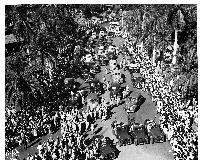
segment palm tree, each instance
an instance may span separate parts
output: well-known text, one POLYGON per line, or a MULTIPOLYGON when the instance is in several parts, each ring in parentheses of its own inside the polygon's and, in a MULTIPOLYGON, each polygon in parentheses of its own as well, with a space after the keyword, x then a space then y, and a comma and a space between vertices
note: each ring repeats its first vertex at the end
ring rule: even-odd
POLYGON ((153 43, 153 64, 155 64, 155 60, 157 56, 156 57, 156 52, 161 53, 162 50, 163 52, 165 48, 163 47, 168 44, 169 36, 169 35, 171 31, 166 23, 168 11, 170 11, 167 9, 167 5, 150 5, 150 12, 149 12, 151 16, 149 26, 152 27, 148 30, 149 32, 149 36, 151 39, 150 43, 153 43), (166 12, 163 12, 164 11, 166 12))
POLYGON ((172 7, 172 11, 170 12, 169 13, 169 22, 173 29, 174 29, 175 35, 174 48, 173 55, 172 64, 176 64, 177 58, 176 54, 177 52, 177 48, 178 36, 178 32, 182 31, 185 25, 185 22, 183 13, 179 5, 172 7))
POLYGON ((14 22, 14 34, 18 39, 23 38, 25 42, 25 45, 27 45, 30 57, 31 60, 40 57, 44 68, 49 69, 50 75, 51 76, 52 69, 52 65, 55 65, 58 54, 58 49, 64 49, 68 46, 73 49, 74 46, 69 46, 70 42, 76 42, 72 40, 75 39, 77 27, 79 26, 75 23, 74 19, 70 15, 70 6, 66 5, 21 5, 19 6, 13 6, 11 12, 12 10, 12 15, 14 22), (37 56, 39 52, 40 56, 37 56), (35 53, 35 55, 32 54, 35 53))

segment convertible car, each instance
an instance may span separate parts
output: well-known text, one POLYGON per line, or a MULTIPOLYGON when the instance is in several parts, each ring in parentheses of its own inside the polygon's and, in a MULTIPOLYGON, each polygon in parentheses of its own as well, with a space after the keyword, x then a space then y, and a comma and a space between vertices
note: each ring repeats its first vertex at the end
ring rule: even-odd
POLYGON ((130 97, 127 97, 125 101, 126 101, 126 105, 125 109, 127 112, 128 113, 133 113, 137 112, 140 108, 140 106, 144 103, 146 99, 141 95, 142 94, 137 92, 133 92, 128 96, 130 97))
POLYGON ((134 124, 133 131, 131 133, 132 140, 133 140, 136 146, 142 144, 149 144, 149 139, 147 135, 145 133, 144 125, 140 124, 134 124))
POLYGON ((116 155, 116 153, 114 149, 112 147, 112 142, 109 137, 105 137, 102 135, 97 135, 95 136, 91 139, 86 139, 84 142, 85 145, 90 147, 90 146, 94 145, 98 146, 97 154, 100 159, 103 160, 111 160, 115 159, 116 155))
POLYGON ((157 124, 152 121, 151 121, 147 119, 145 122, 145 131, 150 140, 152 144, 157 143, 162 143, 166 141, 166 136, 163 132, 160 127, 161 126, 157 124))
POLYGON ((119 125, 115 127, 113 127, 113 133, 116 137, 118 139, 118 143, 117 144, 121 147, 123 145, 128 145, 126 144, 131 145, 132 143, 131 137, 128 133, 128 126, 126 125, 119 125))

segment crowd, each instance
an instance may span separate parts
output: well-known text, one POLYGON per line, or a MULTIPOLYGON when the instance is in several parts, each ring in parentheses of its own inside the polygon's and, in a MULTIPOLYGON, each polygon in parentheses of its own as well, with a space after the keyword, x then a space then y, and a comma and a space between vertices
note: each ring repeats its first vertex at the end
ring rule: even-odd
MULTIPOLYGON (((125 41, 124 45, 118 48, 114 47, 114 54, 110 46, 104 45, 103 50, 97 53, 103 55, 109 53, 120 56, 123 55, 117 67, 117 58, 111 60, 116 60, 116 62, 111 62, 109 70, 106 66, 102 70, 106 72, 103 78, 98 80, 103 80, 105 92, 109 92, 111 84, 109 82, 107 74, 115 72, 111 77, 113 82, 118 82, 120 78, 118 73, 123 72, 120 70, 126 71, 125 68, 133 63, 139 68, 141 75, 146 79, 142 86, 142 90, 149 93, 157 106, 157 111, 160 116, 160 123, 163 130, 167 135, 172 147, 175 160, 176 159, 196 159, 197 155, 198 139, 197 133, 192 128, 192 121, 198 123, 197 116, 197 104, 196 99, 190 100, 182 100, 181 93, 177 92, 175 93, 171 91, 173 83, 166 83, 164 79, 165 77, 162 71, 159 71, 160 67, 153 66, 150 60, 148 53, 138 50, 138 48, 133 45, 128 33, 124 30, 122 33, 116 31, 117 35, 113 35, 112 37, 123 37, 125 41)), ((34 156, 30 155, 27 159, 32 160, 38 160, 42 159, 46 160, 73 159, 71 160, 80 159, 98 159, 100 155, 96 146, 94 145, 89 147, 84 144, 84 133, 87 131, 94 131, 95 125, 95 121, 98 119, 106 119, 108 115, 108 104, 112 103, 112 101, 107 102, 106 97, 102 98, 102 102, 97 94, 89 92, 88 97, 87 95, 85 106, 81 109, 77 109, 74 105, 72 109, 65 108, 66 112, 61 111, 60 114, 52 115, 39 111, 39 113, 35 114, 26 113, 26 125, 18 125, 18 122, 22 122, 21 116, 14 114, 8 116, 6 124, 6 131, 10 132, 11 129, 13 133, 19 133, 21 134, 9 137, 5 140, 13 141, 18 139, 15 138, 19 136, 22 142, 30 129, 30 133, 34 136, 51 132, 53 126, 58 127, 61 123, 61 131, 62 139, 58 138, 54 141, 51 137, 47 142, 40 143, 38 146, 38 151, 34 156), (60 122, 55 120, 55 118, 60 116, 60 122), (26 126, 21 128, 18 126, 26 126)), ((96 59, 95 50, 93 47, 89 61, 96 59)), ((88 22, 90 28, 93 22, 88 22)), ((131 85, 126 85, 127 91, 131 85)), ((96 37, 91 36, 91 40, 94 40, 96 37)), ((87 57, 86 59, 83 61, 87 61, 87 57)))
MULTIPOLYGON (((84 142, 85 138, 84 136, 85 132, 89 130, 92 131, 94 130, 94 123, 96 119, 102 118, 106 117, 106 113, 103 113, 103 110, 99 108, 101 107, 99 106, 93 106, 88 110, 84 112, 85 111, 82 112, 74 107, 74 109, 69 109, 70 111, 65 112, 61 112, 61 136, 62 134, 61 140, 58 136, 56 140, 54 140, 50 137, 47 141, 39 144, 37 150, 38 148, 38 150, 34 156, 33 155, 29 155, 27 159, 30 160, 74 160, 79 159, 77 160, 93 159, 97 160, 101 156, 95 144, 91 146, 87 146, 84 142)), ((93 99, 97 98, 96 94, 91 94, 88 98, 88 103, 90 103, 89 99, 93 99)), ((98 105, 98 102, 95 104, 98 105)))
POLYGON ((6 118, 5 129, 6 135, 5 133, 6 139, 5 137, 6 143, 5 142, 6 148, 6 152, 9 152, 13 147, 20 146, 24 145, 24 148, 27 148, 29 144, 30 143, 39 137, 43 136, 49 133, 54 132, 60 127, 59 113, 51 113, 43 111, 41 108, 36 108, 36 110, 17 111, 17 112, 7 108, 6 111, 6 118))
MULTIPOLYGON (((198 144, 197 146, 198 138, 197 132, 192 127, 193 123, 198 124, 198 115, 197 100, 194 96, 192 99, 183 99, 182 92, 176 92, 172 91, 173 87, 173 81, 166 82, 164 76, 164 72, 160 73, 157 71, 157 67, 152 66, 148 67, 147 66, 143 66, 141 73, 145 76, 145 86, 143 87, 143 91, 149 91, 152 96, 152 101, 156 103, 157 107, 157 113, 161 115, 160 123, 163 130, 167 135, 172 147, 175 159, 197 159, 198 154, 197 150, 198 144), (152 71, 155 73, 148 73, 152 71)), ((141 60, 140 65, 145 64, 145 60, 141 60)), ((174 74, 174 78, 178 77, 174 74)), ((180 88, 180 90, 182 89, 184 88, 180 88)))

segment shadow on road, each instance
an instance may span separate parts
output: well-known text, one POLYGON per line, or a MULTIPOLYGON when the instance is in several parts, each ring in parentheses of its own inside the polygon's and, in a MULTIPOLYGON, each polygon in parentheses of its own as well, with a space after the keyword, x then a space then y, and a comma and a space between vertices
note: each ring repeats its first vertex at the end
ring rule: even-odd
POLYGON ((39 138, 35 141, 30 143, 27 147, 28 148, 36 144, 42 140, 42 138, 39 138))

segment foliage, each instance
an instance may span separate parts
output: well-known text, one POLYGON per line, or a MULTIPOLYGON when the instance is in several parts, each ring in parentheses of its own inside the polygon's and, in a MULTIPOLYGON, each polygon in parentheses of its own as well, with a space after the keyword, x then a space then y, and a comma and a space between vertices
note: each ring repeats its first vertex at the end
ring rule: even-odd
MULTIPOLYGON (((25 97, 28 94, 39 100, 32 100, 31 105, 37 105, 38 101, 42 105, 48 105, 48 103, 54 99, 58 99, 58 96, 52 96, 50 99, 50 95, 60 91, 59 87, 55 88, 58 84, 62 80, 66 77, 66 70, 72 65, 68 62, 74 59, 73 53, 75 47, 84 34, 84 32, 80 32, 79 27, 71 13, 74 6, 68 5, 19 5, 6 7, 7 20, 12 20, 13 26, 13 34, 18 38, 24 38, 24 44, 22 49, 19 53, 15 54, 9 58, 7 58, 6 67, 6 87, 7 101, 10 102, 13 98, 9 95, 14 93, 12 92, 17 92, 25 97), (22 60, 26 63, 27 64, 22 64, 22 60), (14 62, 10 60, 17 60, 14 62), (62 75, 62 78, 58 77, 62 75)), ((30 101, 27 99, 20 99, 23 101, 30 101)), ((67 72, 70 73, 69 69, 67 72)))

